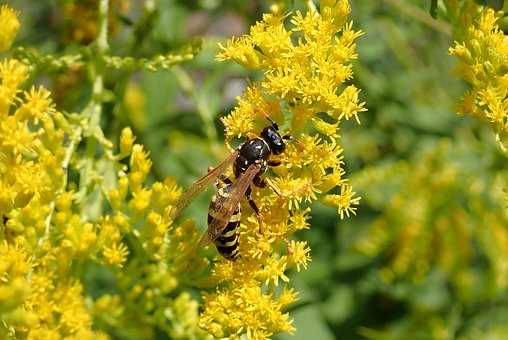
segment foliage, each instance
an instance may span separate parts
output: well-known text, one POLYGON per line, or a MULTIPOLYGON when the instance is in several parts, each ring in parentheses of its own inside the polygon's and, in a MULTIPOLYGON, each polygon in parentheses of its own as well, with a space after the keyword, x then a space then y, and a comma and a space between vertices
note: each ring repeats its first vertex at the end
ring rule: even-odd
POLYGON ((295 338, 344 339, 503 339, 507 337, 508 237, 506 199, 506 31, 505 2, 464 0, 300 1, 61 0, 54 2, 13 0, 0 7, 0 235, 0 338, 20 339, 100 338, 129 339, 295 338), (175 205, 183 191, 211 165, 218 164, 235 147, 268 124, 267 115, 292 137, 278 165, 265 174, 272 188, 255 189, 253 197, 262 211, 259 219, 247 204, 243 205, 239 257, 234 263, 221 258, 213 247, 195 250, 204 229, 211 192, 200 194, 175 222, 172 218, 175 205))

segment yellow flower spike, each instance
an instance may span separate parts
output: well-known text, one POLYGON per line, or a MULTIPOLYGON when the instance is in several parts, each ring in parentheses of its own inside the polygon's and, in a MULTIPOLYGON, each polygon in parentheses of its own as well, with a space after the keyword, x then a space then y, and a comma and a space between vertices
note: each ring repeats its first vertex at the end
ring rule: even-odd
POLYGON ((273 182, 277 188, 279 188, 281 194, 283 198, 288 202, 288 210, 299 209, 301 202, 309 203, 313 200, 316 200, 317 198, 316 194, 322 192, 315 187, 312 178, 308 177, 301 177, 299 178, 276 178, 273 182))
POLYGON ((162 210, 168 212, 172 205, 174 205, 180 196, 181 196, 182 190, 176 183, 175 179, 170 177, 166 177, 163 183, 155 182, 152 186, 152 205, 154 209, 162 210))
POLYGON ((3 313, 8 312, 16 308, 22 304, 26 298, 28 294, 29 288, 28 282, 24 278, 16 277, 11 280, 8 284, 4 284, 0 285, 0 314, 3 313))
POLYGON ((257 132, 255 129, 255 124, 256 118, 262 118, 261 114, 271 112, 270 110, 274 108, 273 102, 271 103, 263 97, 259 88, 251 85, 247 87, 244 97, 238 98, 239 102, 238 106, 226 117, 222 117, 221 120, 226 127, 226 137, 229 141, 233 138, 238 138, 247 136, 248 134, 257 132))
POLYGON ((26 249, 18 243, 11 245, 4 241, 0 246, 0 257, 2 260, 2 265, 0 266, 2 277, 12 278, 26 275, 29 271, 31 267, 29 256, 26 249))
POLYGON ((17 16, 19 15, 16 12, 6 5, 2 5, 0 8, 0 28, 1 26, 0 35, 0 52, 3 52, 9 49, 15 37, 20 26, 17 16))
POLYGON ((26 65, 16 60, 4 60, 0 62, 0 115, 2 118, 8 115, 8 107, 13 103, 19 88, 20 84, 26 80, 28 76, 28 69, 26 65))
POLYGON ((297 211, 292 214, 290 218, 290 223, 288 228, 291 230, 296 231, 305 229, 309 229, 309 223, 306 221, 311 217, 307 215, 309 214, 311 210, 310 208, 305 208, 307 209, 297 211))
POLYGON ((470 89, 463 97, 458 110, 461 113, 471 114, 478 118, 491 122, 496 132, 507 131, 508 93, 505 70, 508 65, 508 61, 505 57, 508 53, 508 41, 498 24, 499 14, 490 8, 479 6, 471 2, 468 6, 460 6, 450 1, 444 1, 452 18, 460 18, 460 22, 465 22, 467 25, 465 30, 458 29, 456 33, 457 39, 454 46, 449 49, 449 54, 456 56, 459 60, 456 72, 470 85, 470 89))
POLYGON ((140 144, 135 144, 132 148, 131 158, 130 160, 131 172, 137 173, 138 171, 142 175, 143 180, 150 170, 152 166, 152 162, 149 158, 147 153, 140 144))
POLYGON ((118 185, 117 189, 111 190, 109 193, 109 198, 110 202, 115 209, 120 210, 125 199, 127 195, 129 186, 129 178, 126 176, 122 174, 118 180, 118 185))
POLYGON ((73 197, 73 192, 66 192, 59 195, 56 201, 56 208, 61 211, 69 211, 72 205, 73 197))
POLYGON ((351 213, 352 214, 356 214, 356 205, 358 205, 361 198, 359 197, 355 197, 356 193, 352 191, 352 186, 345 184, 341 186, 341 191, 340 195, 333 194, 327 195, 322 199, 323 203, 337 208, 339 215, 342 220, 345 216, 349 217, 351 213))
POLYGON ((150 190, 144 189, 140 189, 133 193, 133 197, 129 204, 129 205, 138 216, 141 216, 144 212, 144 211, 148 209, 150 202, 152 192, 150 190))
POLYGON ((321 119, 317 118, 312 118, 312 120, 313 124, 317 131, 323 134, 324 135, 329 136, 335 139, 339 137, 338 132, 339 129, 338 122, 331 124, 326 122, 321 119))
POLYGON ((274 159, 281 162, 281 166, 273 168, 275 178, 268 178, 271 189, 254 190, 254 199, 262 212, 260 217, 243 212, 239 245, 241 258, 234 262, 223 260, 216 263, 212 271, 214 280, 220 283, 216 293, 204 295, 204 309, 200 319, 202 327, 221 336, 239 336, 245 333, 248 337, 264 339, 280 331, 293 331, 288 315, 280 312, 281 299, 288 299, 282 303, 287 304, 294 300, 291 296, 273 294, 274 286, 282 283, 283 291, 288 280, 287 271, 291 266, 298 270, 305 269, 310 259, 310 250, 305 242, 289 241, 292 233, 309 227, 310 203, 319 199, 332 201, 334 208, 339 204, 338 214, 343 217, 355 211, 359 200, 346 184, 342 151, 339 142, 341 121, 353 118, 359 123, 358 115, 366 108, 359 98, 359 89, 345 83, 353 77, 351 62, 357 58, 355 41, 363 33, 354 31, 347 18, 351 9, 348 0, 320 2, 320 10, 281 14, 280 12, 263 15, 263 19, 251 27, 249 34, 228 41, 217 56, 218 60, 232 60, 243 65, 263 72, 264 76, 260 81, 252 83, 238 100, 238 106, 227 116, 221 119, 225 127, 226 142, 230 144, 233 138, 257 136, 262 128, 267 125, 266 115, 280 125, 282 134, 289 133, 295 139, 286 143, 286 150, 274 159), (263 318, 254 316, 256 308, 266 308, 273 312, 263 318), (268 290, 262 299, 257 293, 261 286, 268 290), (257 306, 249 305, 250 297, 256 296, 257 306), (333 196, 328 192, 340 187, 341 193, 333 196), (245 316, 240 307, 250 312, 245 316))
POLYGON ((287 265, 287 257, 283 256, 281 259, 267 258, 265 262, 264 266, 262 270, 258 271, 257 275, 257 279, 258 279, 266 285, 274 284, 274 286, 278 286, 280 278, 285 283, 289 282, 289 278, 285 274, 286 269, 287 265))
POLYGON ((104 247, 103 254, 105 260, 108 265, 122 267, 127 258, 128 253, 128 248, 122 243, 114 243, 110 246, 104 247))
POLYGON ((128 233, 130 232, 132 227, 129 222, 127 218, 122 214, 119 212, 113 217, 113 221, 114 223, 118 228, 120 230, 124 233, 128 233))
POLYGON ((284 287, 279 297, 279 303, 283 308, 288 306, 292 304, 298 300, 298 292, 296 292, 293 288, 287 289, 289 288, 284 287))
POLYGON ((120 138, 120 151, 121 155, 127 155, 131 153, 135 139, 134 137, 131 129, 127 127, 122 130, 120 138))
MULTIPOLYGON (((37 88, 33 87, 29 91, 25 93, 25 100, 24 104, 20 106, 14 114, 18 121, 31 120, 35 120, 41 118, 43 115, 51 112, 52 113, 54 109, 52 101, 50 97, 50 92, 42 87, 37 88)), ((47 124, 53 124, 52 120, 46 120, 47 124)))
POLYGON ((329 173, 323 176, 322 177, 322 183, 321 183, 316 187, 323 192, 327 192, 331 190, 336 187, 344 185, 347 180, 344 176, 345 172, 342 168, 338 167, 337 168, 333 168, 333 170, 329 173))
POLYGON ((311 260, 310 255, 310 249, 305 241, 291 241, 288 246, 288 266, 296 266, 298 273, 302 267, 307 270, 308 263, 311 260))

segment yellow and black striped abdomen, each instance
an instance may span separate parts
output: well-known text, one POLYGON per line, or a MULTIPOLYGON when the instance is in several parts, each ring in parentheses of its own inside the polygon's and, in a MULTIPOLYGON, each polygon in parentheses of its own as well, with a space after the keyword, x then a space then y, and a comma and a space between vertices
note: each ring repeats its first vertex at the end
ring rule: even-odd
MULTIPOLYGON (((222 232, 220 236, 214 241, 214 243, 219 253, 225 258, 229 260, 235 260, 239 254, 238 250, 239 242, 239 228, 241 216, 240 204, 238 204, 238 208, 234 212, 225 228, 222 232)), ((214 196, 210 205, 208 215, 208 222, 209 226, 214 219, 214 214, 217 210, 215 203, 217 200, 217 196, 223 196, 224 194, 222 187, 214 196)))

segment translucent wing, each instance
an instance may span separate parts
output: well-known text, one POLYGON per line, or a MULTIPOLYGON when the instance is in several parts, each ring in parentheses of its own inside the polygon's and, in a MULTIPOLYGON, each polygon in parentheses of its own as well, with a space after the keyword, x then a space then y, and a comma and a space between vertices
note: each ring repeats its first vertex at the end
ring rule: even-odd
POLYGON ((194 198, 198 194, 204 190, 211 184, 234 162, 238 155, 238 150, 235 150, 231 155, 216 167, 211 170, 204 176, 199 179, 186 190, 176 204, 171 217, 174 221, 180 214, 194 198))
POLYGON ((215 204, 219 209, 214 212, 214 218, 209 224, 207 233, 202 238, 199 243, 199 246, 203 246, 213 241, 218 238, 226 227, 231 217, 237 208, 245 193, 251 184, 254 178, 259 172, 262 167, 258 164, 251 164, 247 170, 242 174, 232 186, 227 197, 217 197, 215 204))

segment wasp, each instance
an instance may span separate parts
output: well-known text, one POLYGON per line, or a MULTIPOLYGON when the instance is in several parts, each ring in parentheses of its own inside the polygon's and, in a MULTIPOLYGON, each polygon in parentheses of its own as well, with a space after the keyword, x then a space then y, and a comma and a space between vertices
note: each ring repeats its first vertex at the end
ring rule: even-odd
POLYGON ((278 155, 285 151, 285 140, 291 139, 290 135, 281 136, 278 125, 267 117, 271 124, 263 129, 259 136, 245 141, 221 163, 214 168, 209 169, 208 173, 188 188, 176 204, 173 216, 173 221, 179 214, 192 200, 198 194, 211 184, 216 183, 217 191, 210 202, 208 217, 208 231, 201 239, 198 246, 204 246, 210 242, 214 243, 219 253, 228 260, 235 260, 239 255, 238 249, 239 241, 239 228, 241 213, 241 200, 245 197, 253 210, 259 217, 259 210, 251 195, 252 191, 251 184, 261 188, 267 187, 268 183, 262 176, 270 166, 278 166, 281 162, 268 159, 273 155, 278 155), (233 164, 234 181, 222 174, 233 164))

